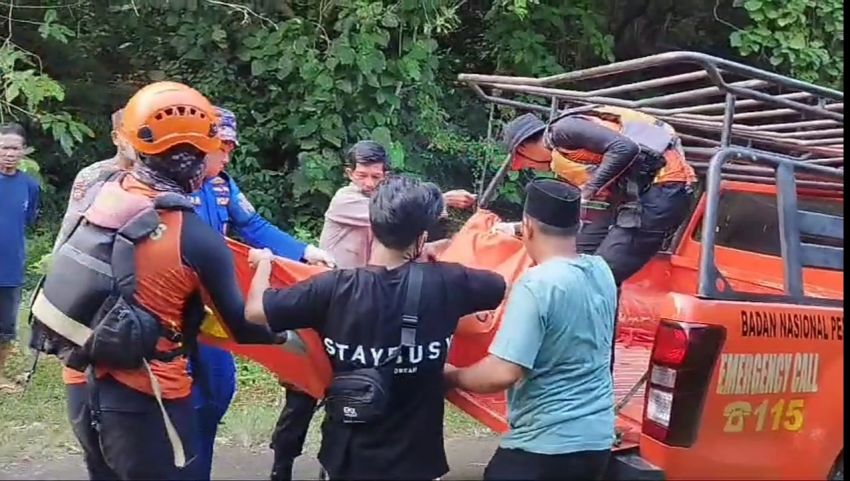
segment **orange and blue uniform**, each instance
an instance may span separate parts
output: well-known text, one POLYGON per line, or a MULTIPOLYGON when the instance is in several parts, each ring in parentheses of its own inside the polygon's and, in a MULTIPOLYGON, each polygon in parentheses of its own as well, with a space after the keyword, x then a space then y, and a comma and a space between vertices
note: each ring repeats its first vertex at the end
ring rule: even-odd
MULTIPOLYGON (((236 281, 232 257, 221 235, 212 229, 195 213, 183 211, 160 211, 161 235, 138 244, 135 254, 136 274, 135 301, 172 332, 190 336, 194 327, 186 325, 187 314, 202 309, 202 291, 206 294, 237 341, 251 343, 272 343, 272 335, 267 328, 250 324, 244 319, 244 299, 236 281)), ((63 378, 69 386, 69 412, 75 433, 83 446, 91 478, 150 479, 182 475, 186 471, 174 470, 169 443, 145 443, 143 438, 158 439, 163 428, 151 381, 145 369, 121 370, 94 365, 98 388, 97 408, 87 399, 86 374, 65 367, 63 378), (140 446, 157 452, 147 456, 122 456, 123 450, 138 450, 140 446), (162 454, 162 463, 142 462, 162 454), (92 431, 92 420, 99 425, 99 432, 92 431), (101 419, 91 419, 93 409, 101 419)), ((150 360, 151 370, 159 385, 166 410, 192 459, 195 419, 191 399, 192 381, 186 357, 181 356, 169 361, 150 360)), ((129 194, 152 198, 160 194, 130 176, 121 179, 121 188, 129 194)), ((107 214, 118 207, 98 195, 85 215, 107 214)), ((179 348, 183 342, 162 337, 158 342, 158 350, 166 352, 179 348)))

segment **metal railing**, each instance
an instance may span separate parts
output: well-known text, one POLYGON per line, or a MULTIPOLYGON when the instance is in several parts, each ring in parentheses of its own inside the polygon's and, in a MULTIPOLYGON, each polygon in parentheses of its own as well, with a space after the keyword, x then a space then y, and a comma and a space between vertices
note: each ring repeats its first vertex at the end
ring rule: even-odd
MULTIPOLYGON (((458 78, 486 101, 518 109, 546 113, 551 118, 566 109, 592 104, 629 108, 657 117, 673 126, 681 137, 687 158, 697 171, 704 174, 712 157, 721 149, 734 146, 749 149, 762 155, 777 156, 795 162, 843 169, 844 148, 843 129, 843 92, 801 81, 734 62, 695 52, 671 52, 540 78, 471 74, 461 74, 458 78)), ((772 169, 737 166, 734 160, 724 164, 723 173, 727 179, 773 183, 772 169)), ((843 191, 843 184, 822 180, 802 179, 799 186, 843 191)), ((798 171, 804 178, 807 172, 798 171)))
MULTIPOLYGON (((705 179, 706 210, 703 221, 698 295, 705 298, 736 300, 791 300, 797 303, 831 303, 843 305, 843 301, 810 298, 805 292, 802 273, 805 267, 843 269, 843 217, 800 211, 797 199, 798 189, 828 190, 843 195, 844 183, 843 92, 815 85, 730 61, 695 52, 671 52, 540 78, 471 74, 460 74, 458 80, 468 85, 484 100, 517 109, 545 113, 551 119, 571 109, 593 104, 627 108, 652 115, 672 125, 679 133, 688 161, 705 179), (776 184, 781 255, 784 266, 784 292, 780 295, 758 295, 734 292, 717 268, 715 252, 722 180, 776 184), (803 235, 837 240, 840 247, 802 242, 803 235)), ((509 156, 481 197, 485 203, 492 197, 508 170, 509 156)))
POLYGON ((803 267, 843 270, 844 258, 843 246, 844 232, 844 216, 835 216, 801 210, 798 205, 796 172, 805 173, 812 177, 826 179, 832 184, 843 186, 844 177, 842 169, 814 164, 797 162, 789 158, 733 147, 721 149, 714 155, 709 164, 706 177, 706 205, 702 228, 698 296, 713 299, 756 301, 789 301, 799 304, 843 305, 843 300, 821 299, 806 294, 803 279, 803 267), (735 292, 717 268, 715 252, 722 180, 724 176, 723 167, 733 161, 743 162, 763 166, 774 175, 777 194, 776 205, 779 224, 779 236, 783 266, 783 295, 764 295, 735 292), (807 243, 802 240, 802 235, 814 235, 822 238, 838 240, 842 247, 807 243))

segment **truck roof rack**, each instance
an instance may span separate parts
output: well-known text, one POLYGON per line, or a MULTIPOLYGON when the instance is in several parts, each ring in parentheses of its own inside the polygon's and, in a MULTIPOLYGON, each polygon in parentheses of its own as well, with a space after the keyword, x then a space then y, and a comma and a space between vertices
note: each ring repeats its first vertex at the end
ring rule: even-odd
MULTIPOLYGON (((694 52, 672 52, 541 78, 511 77, 493 75, 461 74, 459 78, 487 101, 520 109, 548 113, 550 119, 569 109, 592 105, 604 105, 629 108, 655 116, 674 126, 681 136, 688 161, 705 176, 706 204, 702 233, 698 295, 703 298, 746 301, 793 302, 798 304, 843 305, 843 300, 824 299, 806 291, 803 276, 803 268, 843 269, 843 215, 828 215, 802 210, 797 200, 798 188, 824 190, 842 195, 844 188, 843 92, 818 86, 733 62, 694 52), (736 293, 717 267, 715 253, 721 183, 723 179, 775 184, 781 249, 784 266, 783 294, 736 293), (817 243, 809 238, 828 239, 828 243, 817 243), (502 97, 505 93, 513 94, 519 98, 502 97)), ((479 199, 480 205, 488 203, 508 169, 509 157, 479 199)))
MULTIPOLYGON (((486 101, 519 109, 548 113, 550 118, 567 109, 594 104, 630 108, 652 115, 672 125, 680 133, 688 160, 698 172, 705 173, 713 156, 723 148, 738 147, 739 151, 782 158, 798 163, 828 167, 843 172, 844 150, 843 127, 843 92, 819 86, 702 53, 682 51, 665 53, 539 78, 473 74, 461 74, 458 79, 469 86, 486 101)), ((723 166, 724 179, 773 184, 775 180, 774 169, 759 165, 741 165, 733 160, 723 166)), ((799 187, 843 192, 843 183, 813 175, 810 169, 795 170, 799 187)))

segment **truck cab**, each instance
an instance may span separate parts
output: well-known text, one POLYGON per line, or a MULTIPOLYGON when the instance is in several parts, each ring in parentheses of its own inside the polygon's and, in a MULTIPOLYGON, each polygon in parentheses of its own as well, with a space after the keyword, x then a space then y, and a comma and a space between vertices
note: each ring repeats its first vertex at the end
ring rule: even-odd
MULTIPOLYGON (((614 373, 619 438, 608 476, 613 479, 843 479, 844 415, 843 312, 843 93, 694 52, 673 52, 542 78, 465 74, 458 77, 486 101, 515 109, 540 112, 553 118, 568 109, 592 104, 631 108, 654 116, 674 126, 682 139, 688 160, 700 175, 688 219, 669 239, 666 248, 624 284, 621 296, 614 373)), ((498 432, 504 430, 504 398, 455 393, 448 399, 498 432)), ((481 197, 484 204, 493 197, 508 168, 505 161, 481 197)), ((460 364, 467 364, 464 353, 454 354, 460 364)), ((464 345, 461 333, 454 344, 464 345)))

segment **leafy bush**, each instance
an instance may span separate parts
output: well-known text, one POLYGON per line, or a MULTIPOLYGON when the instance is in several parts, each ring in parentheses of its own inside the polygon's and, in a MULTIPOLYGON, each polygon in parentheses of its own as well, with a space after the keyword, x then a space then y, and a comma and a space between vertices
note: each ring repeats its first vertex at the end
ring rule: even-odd
MULTIPOLYGON (((260 2, 166 1, 113 2, 17 1, 8 41, 0 49, 0 115, 28 123, 33 129, 36 161, 45 190, 45 211, 56 217, 63 210, 71 180, 81 167, 112 154, 108 118, 137 88, 152 81, 170 79, 186 82, 238 114, 241 144, 230 169, 261 214, 308 241, 316 239, 329 198, 344 183, 342 160, 346 148, 363 137, 380 141, 390 152, 393 169, 433 180, 445 187, 480 190, 504 158, 497 141, 504 121, 515 114, 511 109, 486 105, 454 80, 460 71, 540 76, 673 48, 702 50, 730 58, 739 54, 798 77, 838 86, 843 80, 843 3, 837 0, 738 0, 720 3, 704 0, 659 1, 592 0, 364 0, 260 2)), ((512 172, 493 207, 501 212, 516 212, 524 176, 512 172)), ((32 244, 36 247, 45 233, 56 222, 45 219, 32 244)), ((30 261, 39 263, 41 248, 34 247, 30 261)))

